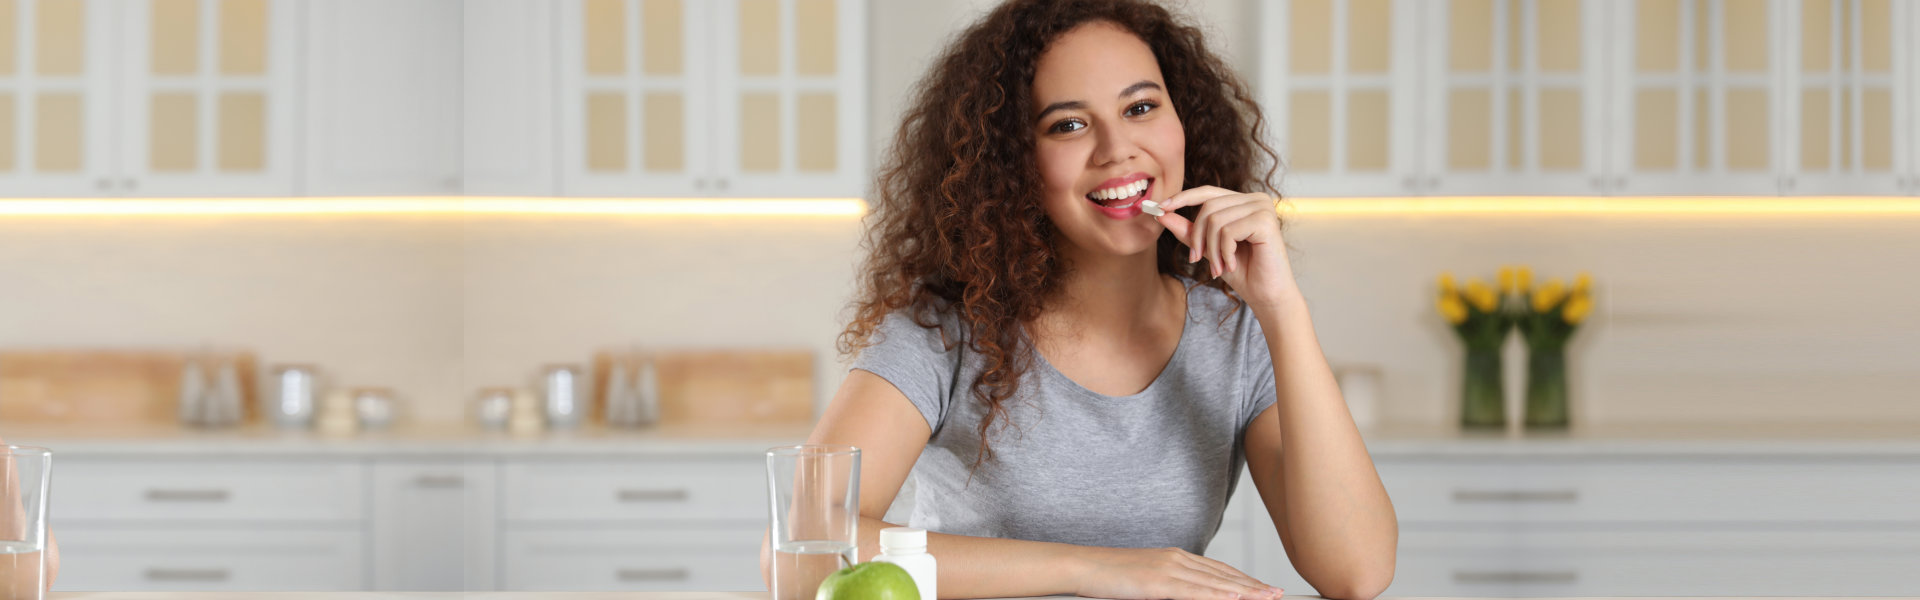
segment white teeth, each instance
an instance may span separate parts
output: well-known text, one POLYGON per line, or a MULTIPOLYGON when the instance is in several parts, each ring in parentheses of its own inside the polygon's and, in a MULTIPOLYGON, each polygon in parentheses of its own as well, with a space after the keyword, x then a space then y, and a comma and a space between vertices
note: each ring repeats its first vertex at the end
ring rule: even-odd
POLYGON ((1149 186, 1149 181, 1144 179, 1126 185, 1098 190, 1089 195, 1094 199, 1101 200, 1109 200, 1129 197, 1138 194, 1149 186))

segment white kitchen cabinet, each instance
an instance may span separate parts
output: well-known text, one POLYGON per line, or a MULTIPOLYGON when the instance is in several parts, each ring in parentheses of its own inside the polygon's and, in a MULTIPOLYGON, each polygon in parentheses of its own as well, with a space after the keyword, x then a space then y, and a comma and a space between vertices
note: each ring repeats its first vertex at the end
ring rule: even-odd
POLYGON ((650 527, 612 526, 561 528, 510 528, 503 532, 503 589, 507 591, 698 591, 702 592, 731 591, 763 592, 767 591, 759 569, 759 555, 765 522, 743 522, 730 525, 659 525, 650 527))
POLYGON ((381 460, 371 466, 373 565, 373 589, 384 591, 425 591, 490 590, 496 587, 497 540, 496 531, 497 466, 490 460, 406 460, 381 460))
POLYGON ((1285 33, 1267 37, 1261 49, 1260 89, 1267 122, 1277 142, 1273 146, 1283 155, 1283 194, 1307 196, 1389 196, 1417 194, 1422 188, 1416 141, 1419 122, 1417 91, 1419 0, 1302 0, 1259 3, 1265 31, 1285 33))
POLYGON ((293 32, 295 0, 24 0, 8 4, 7 22, 0 31, 0 125, 0 181, 9 196, 85 196, 286 195, 292 190, 293 32))
POLYGON ((1912 41, 1920 30, 1920 7, 1892 0, 1446 0, 1419 2, 1378 0, 1306 0, 1262 6, 1266 28, 1292 34, 1262 38, 1262 103, 1281 136, 1286 192, 1301 196, 1418 195, 1913 195, 1920 187, 1920 56, 1912 41))
MULTIPOLYGON (((302 20, 307 50, 302 72, 305 99, 303 136, 304 160, 301 194, 311 196, 375 195, 448 195, 461 193, 461 168, 463 3, 459 0, 411 0, 404 2, 346 2, 321 0, 304 2, 302 20)), ((489 126, 512 127, 508 121, 489 126)))
POLYGON ((678 197, 713 196, 784 197, 859 197, 865 188, 865 5, 863 0, 571 0, 559 3, 559 46, 560 182, 566 195, 678 197))
POLYGON ((110 65, 115 41, 111 15, 115 8, 109 0, 76 1, 16 0, 0 7, 0 188, 5 196, 24 197, 81 196, 106 193, 112 174, 113 79, 110 65))
POLYGON ((557 196, 558 134, 554 104, 558 91, 555 28, 556 11, 549 3, 520 0, 468 0, 462 4, 464 24, 462 80, 462 164, 463 192, 470 195, 539 196, 557 196))
POLYGON ((120 456, 61 458, 54 476, 55 501, 48 518, 62 545, 62 572, 55 590, 344 591, 365 589, 368 581, 365 469, 357 460, 293 458, 259 460, 205 457, 120 456))
POLYGON ((58 528, 63 563, 54 591, 116 590, 220 592, 295 591, 359 591, 365 589, 365 534, 355 527, 298 528, 263 525, 243 528, 202 526, 183 524, 161 527, 129 523, 121 526, 84 525, 58 528))
POLYGON ((121 101, 113 144, 118 148, 116 196, 284 196, 293 193, 293 138, 296 0, 139 0, 113 3, 121 28, 116 35, 115 96, 121 101))

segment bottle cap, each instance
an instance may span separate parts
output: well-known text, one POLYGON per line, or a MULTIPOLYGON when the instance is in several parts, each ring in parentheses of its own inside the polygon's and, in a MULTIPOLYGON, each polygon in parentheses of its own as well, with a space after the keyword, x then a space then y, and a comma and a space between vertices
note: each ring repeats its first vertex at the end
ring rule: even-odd
POLYGON ((890 549, 913 550, 924 550, 927 544, 927 534, 924 529, 907 527, 895 527, 881 529, 879 542, 883 551, 890 549))

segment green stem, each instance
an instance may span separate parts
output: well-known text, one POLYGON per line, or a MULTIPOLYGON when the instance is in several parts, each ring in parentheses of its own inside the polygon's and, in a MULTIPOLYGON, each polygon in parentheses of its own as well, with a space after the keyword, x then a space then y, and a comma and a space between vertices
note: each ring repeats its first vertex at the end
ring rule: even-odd
POLYGON ((1504 400, 1501 363, 1497 346, 1467 346, 1463 379, 1462 414, 1462 426, 1468 428, 1496 428, 1505 426, 1504 400))
POLYGON ((1529 354, 1529 362, 1525 424, 1534 428, 1564 428, 1569 426, 1568 388, 1564 345, 1549 345, 1532 349, 1529 354))

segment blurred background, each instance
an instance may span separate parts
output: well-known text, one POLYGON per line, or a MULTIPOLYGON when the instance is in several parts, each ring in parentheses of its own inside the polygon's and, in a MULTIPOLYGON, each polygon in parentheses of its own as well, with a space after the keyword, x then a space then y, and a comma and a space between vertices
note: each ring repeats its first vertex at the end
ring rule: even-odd
MULTIPOLYGON (((0 0, 0 436, 55 450, 52 524, 66 551, 57 589, 764 590, 753 554, 766 521, 763 449, 802 441, 846 372, 833 344, 848 314, 870 181, 920 76, 951 36, 995 3, 964 0, 0 0)), ((1196 0, 1174 3, 1257 93, 1276 149, 1292 258, 1323 346, 1402 517, 1401 569, 1389 596, 1889 595, 1916 591, 1898 569, 1920 560, 1920 335, 1920 199, 1920 6, 1895 0, 1196 0), (1564 420, 1529 428, 1529 340, 1500 338, 1496 422, 1469 423, 1467 351, 1442 308, 1440 274, 1496 290, 1507 306, 1577 325, 1565 340, 1564 420), (1533 293, 1584 274, 1591 310, 1576 318, 1533 293)), ((1252 489, 1243 481, 1209 553, 1293 593, 1305 593, 1252 489)), ((905 525, 912 481, 889 517, 905 525)))

